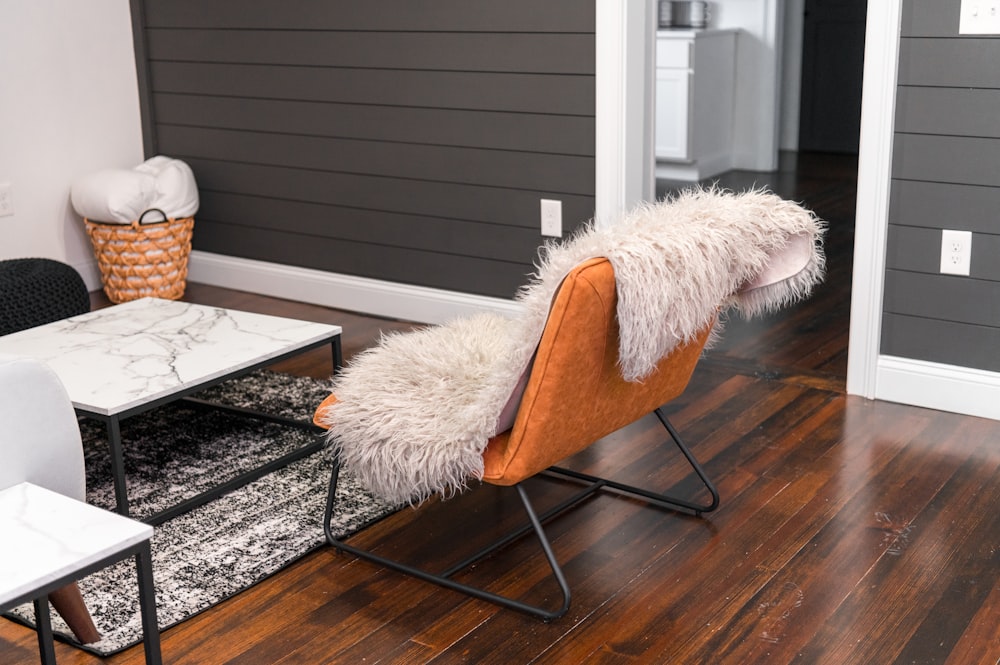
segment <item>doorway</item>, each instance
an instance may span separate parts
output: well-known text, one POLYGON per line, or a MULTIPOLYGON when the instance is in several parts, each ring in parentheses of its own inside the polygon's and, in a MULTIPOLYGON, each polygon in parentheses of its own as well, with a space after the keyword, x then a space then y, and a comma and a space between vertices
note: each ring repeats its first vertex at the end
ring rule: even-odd
POLYGON ((804 11, 799 136, 799 150, 805 152, 858 153, 860 133, 861 101, 864 60, 867 0, 805 0, 804 11))

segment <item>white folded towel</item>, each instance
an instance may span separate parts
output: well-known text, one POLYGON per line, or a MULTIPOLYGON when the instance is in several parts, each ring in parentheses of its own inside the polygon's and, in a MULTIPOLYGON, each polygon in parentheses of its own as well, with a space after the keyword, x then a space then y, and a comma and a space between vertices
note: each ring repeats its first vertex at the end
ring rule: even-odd
MULTIPOLYGON (((160 210, 169 218, 181 218, 193 216, 199 207, 199 195, 193 172, 185 162, 164 156, 154 156, 133 169, 105 169, 80 178, 71 186, 71 202, 76 212, 87 219, 107 223, 130 224, 141 217, 147 210, 160 210)), ((144 223, 164 221, 162 215, 151 213, 143 219, 144 223)))

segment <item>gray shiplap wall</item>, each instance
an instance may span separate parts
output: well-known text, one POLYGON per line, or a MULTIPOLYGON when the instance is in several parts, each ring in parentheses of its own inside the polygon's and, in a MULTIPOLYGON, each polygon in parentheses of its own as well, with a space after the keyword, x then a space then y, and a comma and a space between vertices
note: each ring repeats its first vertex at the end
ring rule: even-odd
POLYGON ((903 6, 889 223, 881 353, 883 354, 1000 372, 1000 38, 958 35, 960 0, 906 0, 903 6), (941 229, 967 230, 973 233, 970 277, 939 274, 941 229))
POLYGON ((539 198, 562 200, 564 228, 570 229, 594 215, 595 122, 594 51, 595 0, 391 0, 371 3, 354 0, 221 0, 132 0, 146 151, 185 159, 196 173, 202 200, 195 227, 194 248, 215 253, 488 296, 510 297, 525 280, 542 241, 539 231, 539 198))

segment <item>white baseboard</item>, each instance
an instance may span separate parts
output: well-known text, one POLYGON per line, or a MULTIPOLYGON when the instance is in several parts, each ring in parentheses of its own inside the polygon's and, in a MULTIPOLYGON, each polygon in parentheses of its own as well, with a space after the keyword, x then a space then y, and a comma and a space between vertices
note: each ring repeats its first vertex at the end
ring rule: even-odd
POLYGON ((190 256, 188 281, 234 289, 378 316, 430 324, 442 323, 457 317, 487 311, 508 315, 516 314, 521 307, 512 300, 502 299, 397 283, 234 257, 195 250, 190 256))
POLYGON ((700 159, 696 162, 687 163, 663 161, 657 161, 655 167, 656 178, 694 182, 702 179, 711 177, 732 169, 732 159, 730 155, 724 154, 700 159))
POLYGON ((90 291, 100 291, 103 287, 101 277, 96 258, 79 263, 74 263, 70 265, 80 274, 89 292, 90 291))
POLYGON ((991 419, 1000 420, 1000 374, 991 372, 924 361, 887 356, 878 356, 875 398, 900 403, 991 419))

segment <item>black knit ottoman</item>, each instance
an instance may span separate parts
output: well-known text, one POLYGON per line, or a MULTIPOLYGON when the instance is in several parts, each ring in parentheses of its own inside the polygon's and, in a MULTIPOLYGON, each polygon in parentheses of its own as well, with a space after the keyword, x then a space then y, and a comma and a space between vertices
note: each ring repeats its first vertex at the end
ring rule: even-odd
POLYGON ((4 335, 90 311, 90 301, 87 289, 80 275, 70 266, 55 260, 40 258, 0 259, 0 335, 4 335))

